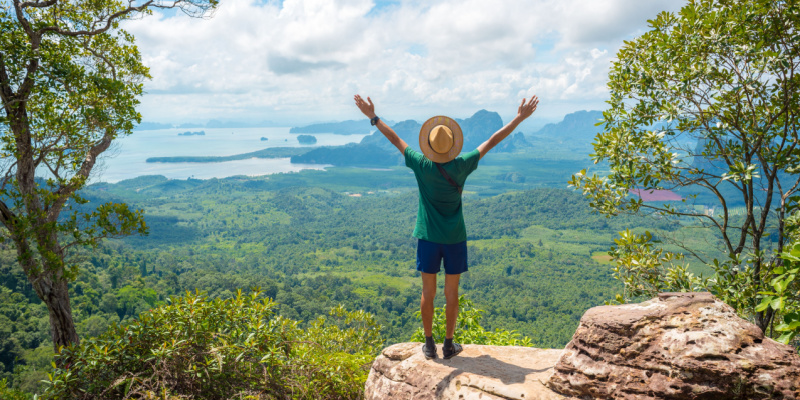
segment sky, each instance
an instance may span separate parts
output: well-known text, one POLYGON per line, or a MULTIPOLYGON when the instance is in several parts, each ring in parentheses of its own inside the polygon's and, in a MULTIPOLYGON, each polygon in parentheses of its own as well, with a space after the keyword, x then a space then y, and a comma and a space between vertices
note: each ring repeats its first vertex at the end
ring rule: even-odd
POLYGON ((648 31, 647 21, 662 11, 677 12, 686 1, 680 0, 420 0, 398 1, 351 0, 222 0, 211 18, 192 18, 179 12, 167 11, 124 23, 123 28, 132 33, 153 78, 146 82, 140 110, 144 121, 168 123, 203 123, 211 119, 252 122, 269 120, 286 126, 364 118, 353 104, 353 94, 371 97, 381 118, 394 121, 413 119, 422 121, 437 114, 466 119, 481 108, 498 112, 505 122, 513 117, 521 100, 535 94, 541 101, 534 118, 542 123, 560 120, 565 114, 580 110, 603 110, 608 96, 606 85, 608 70, 622 42, 648 31))

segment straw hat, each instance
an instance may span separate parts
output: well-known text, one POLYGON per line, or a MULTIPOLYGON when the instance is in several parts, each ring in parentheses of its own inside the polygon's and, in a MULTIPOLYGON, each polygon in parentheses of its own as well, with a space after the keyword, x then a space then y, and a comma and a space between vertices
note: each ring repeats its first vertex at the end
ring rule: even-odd
POLYGON ((429 119, 422 125, 419 137, 419 142, 422 153, 430 160, 437 163, 445 163, 454 159, 461 151, 463 144, 463 135, 460 127, 455 120, 444 116, 437 116, 429 119))

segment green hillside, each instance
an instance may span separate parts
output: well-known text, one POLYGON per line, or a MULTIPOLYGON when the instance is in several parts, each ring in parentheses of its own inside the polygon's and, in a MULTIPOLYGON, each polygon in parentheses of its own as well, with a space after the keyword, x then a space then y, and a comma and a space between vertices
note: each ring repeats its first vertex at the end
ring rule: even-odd
MULTIPOLYGON (((169 296, 199 290, 214 298, 231 299, 238 289, 261 288, 263 293, 276 301, 276 314, 300 321, 312 321, 337 305, 374 314, 387 344, 409 340, 418 326, 420 283, 415 267, 415 240, 410 236, 416 216, 417 199, 412 177, 401 168, 384 171, 336 167, 329 171, 205 180, 169 180, 160 176, 142 177, 114 184, 95 184, 83 192, 91 204, 109 201, 126 202, 145 211, 150 235, 106 242, 98 251, 81 255, 81 274, 71 286, 72 307, 81 337, 98 336, 110 323, 131 321, 141 313, 166 302, 169 296)), ((462 293, 484 312, 484 327, 516 330, 529 338, 536 347, 562 347, 569 341, 584 311, 613 297, 621 288, 611 277, 611 267, 602 257, 619 231, 632 226, 636 229, 682 229, 679 224, 662 220, 607 219, 590 213, 585 198, 569 189, 542 188, 513 191, 509 188, 550 184, 547 180, 531 179, 523 183, 499 182, 493 176, 510 167, 500 159, 498 166, 487 162, 468 183, 465 194, 465 217, 469 233, 470 271, 462 277, 462 293)), ((49 364, 48 314, 17 267, 12 250, 3 246, 1 289, 14 295, 1 296, 0 317, 3 375, 33 390, 49 364)), ((530 163, 524 175, 549 167, 551 171, 537 176, 559 176, 553 162, 530 163)), ((445 296, 439 295, 435 304, 442 306, 445 296)))

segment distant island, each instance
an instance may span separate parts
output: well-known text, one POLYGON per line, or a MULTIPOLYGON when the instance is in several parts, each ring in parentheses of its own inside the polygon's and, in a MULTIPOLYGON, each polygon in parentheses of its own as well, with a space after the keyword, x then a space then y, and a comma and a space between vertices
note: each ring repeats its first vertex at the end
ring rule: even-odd
POLYGON ((185 156, 163 157, 153 157, 146 159, 146 163, 178 163, 182 162, 203 163, 221 162, 250 159, 253 158, 287 158, 301 155, 311 150, 308 148, 282 147, 277 147, 273 148, 269 148, 253 152, 227 156, 185 156))
POLYGON ((317 139, 315 136, 311 135, 299 135, 297 138, 299 143, 301 144, 308 145, 316 144, 317 143, 317 139))
POLYGON ((190 131, 185 131, 187 132, 179 133, 178 136, 205 136, 205 132, 203 131, 192 132, 190 131))
POLYGON ((269 139, 265 137, 261 137, 260 140, 263 141, 268 141, 269 139))

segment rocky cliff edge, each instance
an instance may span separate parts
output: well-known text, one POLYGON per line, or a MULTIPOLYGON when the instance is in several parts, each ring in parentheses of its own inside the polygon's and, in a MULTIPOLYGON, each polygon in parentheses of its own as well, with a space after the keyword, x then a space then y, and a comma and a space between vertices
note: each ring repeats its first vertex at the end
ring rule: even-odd
MULTIPOLYGON (((384 349, 373 364, 365 388, 365 399, 370 400, 400 399, 417 400, 441 399, 486 400, 513 399, 518 400, 544 400, 571 399, 571 397, 557 394, 543 385, 553 372, 553 367, 562 354, 563 350, 505 346, 465 345, 462 353, 449 360, 442 359, 426 360, 421 352, 422 343, 400 343, 384 349)), ((437 353, 442 356, 441 344, 437 353)))
POLYGON ((662 293, 656 298, 637 304, 595 307, 585 313, 571 342, 562 350, 493 346, 466 345, 460 355, 450 360, 426 360, 421 352, 421 343, 401 343, 386 348, 373 364, 365 388, 366 400, 391 399, 528 400, 577 399, 651 400, 749 399, 800 399, 800 357, 795 349, 764 336, 759 328, 737 316, 734 310, 708 293, 662 293))

